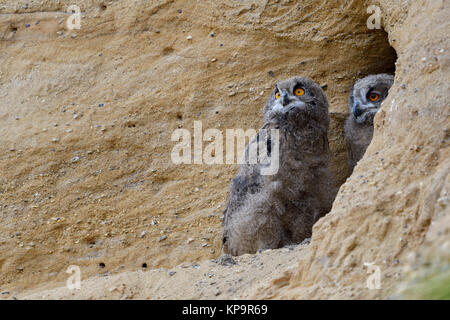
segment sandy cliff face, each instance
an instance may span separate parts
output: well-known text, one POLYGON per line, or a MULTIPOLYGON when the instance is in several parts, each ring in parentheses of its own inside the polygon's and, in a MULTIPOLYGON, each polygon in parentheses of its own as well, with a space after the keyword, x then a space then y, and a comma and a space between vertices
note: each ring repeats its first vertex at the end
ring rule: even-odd
MULTIPOLYGON (((383 298, 390 294, 404 273, 407 255, 420 249, 433 222, 438 226, 431 242, 445 244, 448 239, 448 211, 448 98, 449 68, 448 23, 449 3, 442 1, 374 1, 381 8, 383 30, 369 30, 366 25, 368 3, 361 1, 277 1, 77 1, 82 11, 81 29, 70 31, 64 28, 65 11, 72 1, 3 1, 0 5, 0 253, 0 290, 16 293, 62 285, 68 265, 79 265, 84 277, 124 273, 121 282, 139 283, 141 266, 145 263, 148 269, 167 268, 220 256, 220 220, 230 181, 236 171, 237 165, 174 165, 170 159, 172 132, 179 127, 193 131, 193 121, 202 121, 203 129, 255 128, 261 125, 260 111, 276 80, 302 74, 325 86, 331 106, 330 141, 337 186, 345 181, 329 214, 315 225, 311 246, 300 248, 299 265, 276 251, 260 256, 271 261, 278 255, 285 268, 273 263, 263 264, 277 272, 264 271, 257 284, 238 291, 240 297, 273 298, 383 298), (347 110, 348 91, 356 79, 371 73, 395 72, 395 84, 375 122, 375 137, 367 153, 348 180, 342 129, 347 110), (367 261, 382 268, 382 290, 366 289, 367 261)), ((177 297, 174 287, 158 284, 136 287, 131 297, 177 297)), ((177 284, 196 278, 179 266, 177 284)), ((148 282, 174 279, 165 272, 153 277, 147 275, 148 282)), ((112 289, 106 295, 84 291, 82 297, 116 297, 112 289)), ((189 297, 216 297, 214 289, 209 294, 190 294, 189 297)), ((216 272, 233 274, 232 267, 225 267, 216 272)), ((438 263, 448 263, 448 256, 440 255, 438 263)), ((201 270, 212 268, 202 261, 201 270)), ((108 285, 93 286, 101 291, 108 285)), ((225 297, 237 296, 232 290, 225 297)))

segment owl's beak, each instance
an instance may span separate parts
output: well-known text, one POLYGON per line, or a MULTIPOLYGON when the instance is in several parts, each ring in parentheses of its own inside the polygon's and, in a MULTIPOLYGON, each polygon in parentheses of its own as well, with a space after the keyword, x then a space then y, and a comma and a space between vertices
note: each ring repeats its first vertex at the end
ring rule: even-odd
POLYGON ((360 116, 363 112, 364 111, 360 108, 360 104, 359 101, 355 101, 355 102, 352 107, 352 111, 354 115, 356 118, 360 116))
POLYGON ((282 93, 281 102, 283 106, 285 106, 289 104, 290 103, 290 99, 287 93, 285 92, 282 93))

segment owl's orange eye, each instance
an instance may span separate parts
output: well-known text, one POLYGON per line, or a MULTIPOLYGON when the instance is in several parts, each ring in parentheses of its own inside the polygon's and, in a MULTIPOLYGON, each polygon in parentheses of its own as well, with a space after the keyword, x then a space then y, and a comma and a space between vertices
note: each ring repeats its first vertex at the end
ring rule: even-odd
POLYGON ((305 94, 305 90, 302 88, 296 88, 294 91, 295 95, 300 96, 304 95, 305 94))
POLYGON ((374 92, 373 92, 369 94, 369 100, 373 102, 375 102, 379 100, 380 95, 374 92))
POLYGON ((279 91, 278 90, 275 94, 275 99, 279 99, 280 97, 281 96, 279 91))

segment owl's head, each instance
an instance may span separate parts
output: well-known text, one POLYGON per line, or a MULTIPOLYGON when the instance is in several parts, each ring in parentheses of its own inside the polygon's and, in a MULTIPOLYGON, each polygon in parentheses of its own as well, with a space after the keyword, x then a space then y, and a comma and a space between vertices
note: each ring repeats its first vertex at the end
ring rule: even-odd
POLYGON ((394 76, 387 74, 378 74, 376 75, 370 75, 357 81, 351 91, 349 106, 350 112, 356 122, 360 124, 372 124, 375 115, 380 108, 382 103, 386 98, 391 87, 394 81, 394 76))
POLYGON ((266 120, 276 117, 281 117, 288 120, 292 120, 301 119, 308 120, 312 119, 327 125, 329 120, 328 115, 328 104, 327 99, 322 89, 311 79, 304 77, 294 77, 289 79, 277 82, 265 106, 263 111, 266 120))

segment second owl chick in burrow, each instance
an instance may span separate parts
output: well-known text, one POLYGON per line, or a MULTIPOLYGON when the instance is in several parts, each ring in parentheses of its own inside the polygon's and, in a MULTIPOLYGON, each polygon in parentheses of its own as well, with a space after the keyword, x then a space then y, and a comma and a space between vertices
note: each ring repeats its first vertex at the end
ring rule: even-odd
POLYGON ((357 81, 350 92, 349 108, 350 114, 345 124, 345 136, 347 147, 349 169, 353 170, 358 161, 362 158, 373 137, 373 124, 374 116, 380 108, 382 103, 386 98, 391 87, 394 81, 394 76, 387 74, 379 74, 375 75, 370 75, 357 81))
POLYGON ((309 78, 294 77, 277 83, 263 109, 264 123, 262 128, 246 147, 245 154, 248 158, 249 149, 257 143, 267 149, 266 155, 271 162, 275 156, 272 147, 270 129, 279 129, 279 169, 275 174, 269 175, 261 174, 264 161, 253 164, 246 162, 242 164, 230 187, 230 194, 227 206, 224 212, 223 253, 238 255, 300 243, 311 236, 313 224, 330 210, 335 194, 335 190, 329 169, 330 152, 327 138, 329 123, 328 102, 323 90, 309 78))

